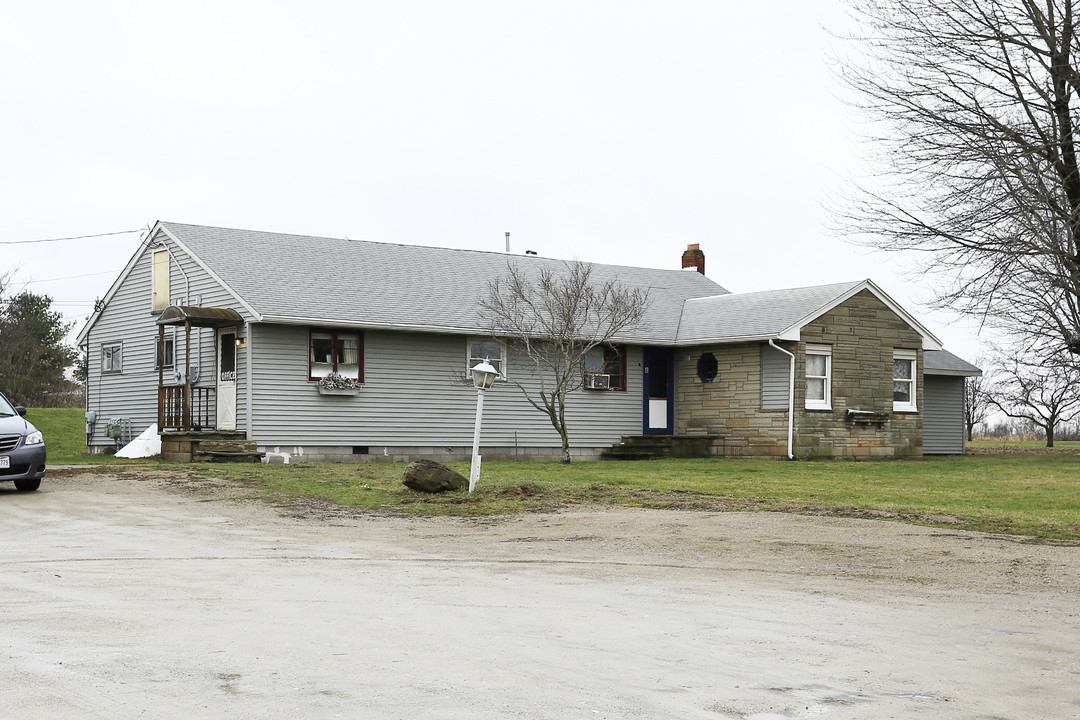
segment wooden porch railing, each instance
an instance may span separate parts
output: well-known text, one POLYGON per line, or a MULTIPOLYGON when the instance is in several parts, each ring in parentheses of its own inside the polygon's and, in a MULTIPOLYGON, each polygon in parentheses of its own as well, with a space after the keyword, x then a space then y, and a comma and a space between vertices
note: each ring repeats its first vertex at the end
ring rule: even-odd
POLYGON ((158 397, 158 430, 205 430, 214 429, 217 417, 211 414, 213 404, 212 399, 213 388, 199 387, 190 388, 191 396, 185 400, 186 386, 160 386, 158 397))

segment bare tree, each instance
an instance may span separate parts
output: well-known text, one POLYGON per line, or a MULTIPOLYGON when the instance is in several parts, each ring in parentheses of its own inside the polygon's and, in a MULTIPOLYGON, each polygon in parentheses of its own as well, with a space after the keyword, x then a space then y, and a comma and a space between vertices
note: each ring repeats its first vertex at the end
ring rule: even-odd
POLYGON ((1076 148, 1080 83, 1077 56, 1080 46, 1074 0, 848 0, 859 28, 846 39, 854 41, 859 54, 836 62, 837 76, 856 93, 852 103, 872 120, 868 133, 876 157, 888 174, 860 184, 849 201, 835 208, 840 228, 886 250, 922 252, 923 269, 948 280, 938 299, 941 305, 976 314, 1034 348, 1080 355, 1080 175, 1076 148))
MULTIPOLYGON (((973 440, 973 433, 975 425, 985 422, 991 404, 986 391, 987 381, 985 374, 984 376, 974 376, 965 378, 964 389, 965 424, 968 443, 973 440)), ((975 364, 980 367, 986 364, 985 358, 977 358, 975 364)))
POLYGON ((1080 371, 1073 362, 1062 362, 1060 358, 1041 359, 1028 357, 1002 355, 998 358, 994 373, 995 381, 986 391, 990 402, 1009 417, 1028 422, 1045 433, 1047 448, 1054 448, 1055 432, 1058 425, 1067 423, 1080 416, 1080 371))
POLYGON ((510 353, 526 358, 535 373, 524 383, 512 373, 507 377, 534 407, 545 414, 561 438, 563 463, 571 460, 566 415, 566 398, 569 393, 583 387, 585 359, 594 348, 613 343, 623 333, 641 324, 649 301, 648 290, 625 286, 616 279, 599 280, 594 277, 594 267, 589 264, 573 262, 525 269, 510 263, 504 276, 492 282, 480 304, 492 336, 506 342, 510 353))

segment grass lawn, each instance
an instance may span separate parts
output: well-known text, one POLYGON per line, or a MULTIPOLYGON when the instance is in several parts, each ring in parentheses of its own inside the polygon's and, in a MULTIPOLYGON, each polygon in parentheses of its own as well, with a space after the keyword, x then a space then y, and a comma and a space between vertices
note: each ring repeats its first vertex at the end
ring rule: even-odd
MULTIPOLYGON (((586 505, 615 505, 706 510, 764 510, 894 518, 919 523, 1080 541, 1080 454, 1052 454, 980 454, 961 457, 879 462, 680 459, 636 462, 524 463, 485 463, 477 492, 429 495, 409 490, 400 483, 405 464, 235 464, 198 466, 201 473, 227 477, 264 496, 285 501, 313 497, 371 511, 400 514, 478 516, 547 510, 586 505)), ((80 409, 30 409, 26 416, 45 434, 50 464, 148 464, 158 468, 170 466, 157 460, 128 461, 104 455, 86 456, 83 414, 80 409)), ((456 464, 455 469, 468 475, 468 464, 456 464)))
MULTIPOLYGON (((400 483, 405 464, 330 465, 326 464, 205 466, 201 472, 221 475, 278 498, 314 497, 373 511, 408 514, 478 516, 602 504, 644 507, 708 510, 764 510, 892 518, 925 524, 1071 540, 1080 539, 1080 457, 1071 455, 981 455, 921 460, 870 462, 798 462, 722 459, 688 459, 633 462, 529 463, 486 463, 476 492, 429 495, 409 490, 400 483)), ((456 464, 455 469, 467 475, 467 464, 456 464)))

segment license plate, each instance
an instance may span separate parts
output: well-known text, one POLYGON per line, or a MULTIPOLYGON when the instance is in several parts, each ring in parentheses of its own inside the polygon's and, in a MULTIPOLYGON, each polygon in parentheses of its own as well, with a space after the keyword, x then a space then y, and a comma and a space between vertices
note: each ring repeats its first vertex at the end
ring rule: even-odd
POLYGON ((5 469, 10 468, 10 458, 5 456, 0 458, 0 469, 5 469))

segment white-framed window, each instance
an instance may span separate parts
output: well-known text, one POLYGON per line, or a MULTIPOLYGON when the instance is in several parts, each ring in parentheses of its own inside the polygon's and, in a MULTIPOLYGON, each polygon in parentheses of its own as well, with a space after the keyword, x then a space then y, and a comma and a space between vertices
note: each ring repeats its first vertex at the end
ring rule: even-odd
POLYGON ((170 258, 168 250, 158 250, 153 253, 152 288, 152 312, 159 313, 169 306, 170 298, 170 258))
POLYGON ((486 360, 498 371, 500 380, 506 378, 506 345, 498 340, 479 338, 469 338, 467 344, 466 377, 471 379, 471 369, 480 363, 486 360))
POLYGON ((169 330, 164 335, 164 339, 162 342, 155 334, 155 370, 162 368, 171 369, 175 367, 175 331, 169 330))
POLYGON ((102 344, 101 349, 101 369, 102 373, 122 373, 123 343, 114 343, 102 344))
POLYGON ((917 411, 917 350, 895 349, 893 356, 893 410, 897 412, 912 412, 917 411))
POLYGON ((806 387, 805 398, 805 408, 810 409, 831 409, 831 345, 825 345, 807 344, 806 349, 805 376, 806 387))

